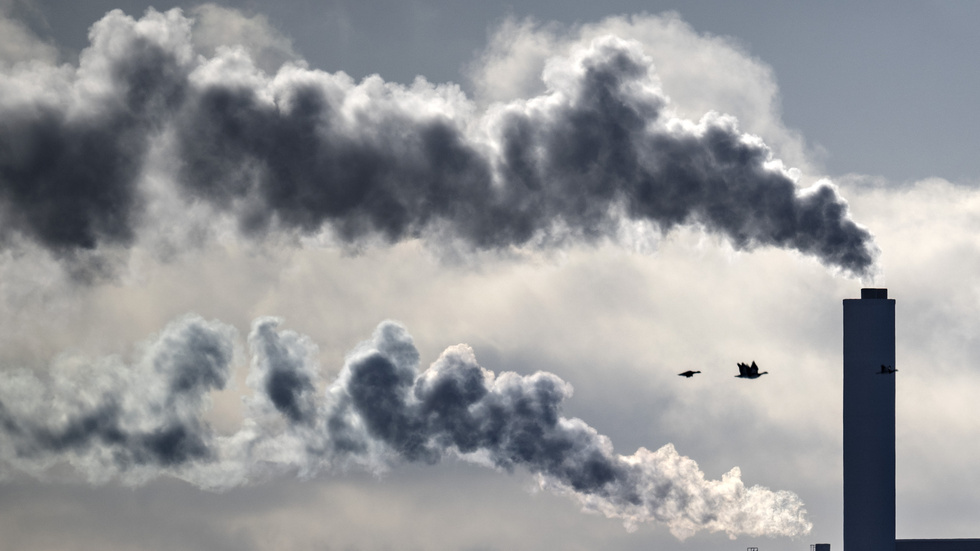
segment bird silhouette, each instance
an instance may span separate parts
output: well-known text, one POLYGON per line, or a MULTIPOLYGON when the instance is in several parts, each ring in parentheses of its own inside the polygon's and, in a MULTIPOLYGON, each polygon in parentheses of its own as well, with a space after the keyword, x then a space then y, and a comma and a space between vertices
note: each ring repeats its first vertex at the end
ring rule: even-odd
POLYGON ((683 377, 689 378, 693 377, 693 375, 701 373, 701 371, 693 371, 689 370, 678 374, 680 376, 685 376, 683 377))
POLYGON ((767 371, 759 373, 759 369, 755 362, 753 361, 750 366, 743 363, 738 363, 739 374, 734 377, 741 378, 755 379, 763 375, 768 373, 767 371))
POLYGON ((898 371, 898 370, 891 367, 892 366, 887 366, 882 364, 881 367, 881 371, 878 372, 878 374, 892 374, 898 371))

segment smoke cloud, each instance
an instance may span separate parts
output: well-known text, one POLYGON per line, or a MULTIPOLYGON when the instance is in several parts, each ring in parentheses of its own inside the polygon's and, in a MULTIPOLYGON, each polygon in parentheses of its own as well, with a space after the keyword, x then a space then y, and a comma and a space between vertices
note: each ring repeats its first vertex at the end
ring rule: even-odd
POLYGON ((210 391, 223 389, 229 377, 233 350, 234 329, 220 324, 191 317, 169 325, 153 342, 147 345, 141 358, 132 365, 123 365, 118 358, 108 358, 74 369, 66 367, 55 371, 49 381, 43 381, 28 370, 0 372, 0 461, 4 469, 9 467, 39 475, 58 462, 67 461, 93 481, 104 481, 120 475, 132 482, 192 463, 216 461, 216 436, 201 414, 208 403, 210 391))
MULTIPOLYGON (((542 77, 546 91, 538 96, 480 107, 453 85, 433 85, 420 78, 408 87, 371 76, 358 83, 344 74, 312 70, 295 60, 286 42, 265 38, 219 46, 213 10, 198 10, 199 23, 176 10, 160 13, 150 10, 138 21, 114 10, 91 28, 91 46, 82 52, 77 66, 21 61, 0 66, 0 246, 28 241, 67 261, 102 249, 130 249, 155 230, 152 213, 160 196, 147 183, 151 165, 185 206, 202 206, 231 219, 242 234, 259 240, 273 233, 314 236, 326 231, 347 244, 418 239, 437 246, 449 243, 477 250, 501 250, 619 239, 625 225, 642 222, 665 232, 680 225, 696 225, 727 238, 735 248, 778 247, 806 254, 849 276, 870 275, 878 252, 870 233, 849 218, 846 202, 828 181, 802 189, 795 172, 783 166, 759 138, 740 132, 734 118, 710 112, 696 122, 674 117, 651 64, 638 43, 607 36, 546 62, 542 77)), ((275 383, 287 408, 292 383, 275 383)))
POLYGON ((694 460, 680 455, 670 443, 653 452, 642 447, 630 456, 616 454, 610 440, 579 419, 562 417, 561 405, 573 393, 570 384, 545 371, 524 376, 511 372, 495 374, 480 366, 467 345, 450 346, 427 370, 419 371, 419 353, 405 328, 391 321, 380 324, 372 337, 350 352, 336 380, 324 386, 319 382, 315 345, 305 336, 279 329, 277 318, 256 319, 247 339, 252 361, 246 383, 254 393, 246 398, 244 422, 233 434, 219 434, 206 419, 210 393, 227 386, 236 356, 236 330, 222 323, 190 316, 174 321, 144 347, 132 365, 113 357, 58 371, 43 379, 27 371, 0 372, 0 473, 25 472, 38 477, 52 476, 53 467, 68 465, 95 483, 116 480, 134 484, 159 476, 174 476, 206 488, 223 489, 290 472, 311 476, 354 467, 384 470, 405 462, 435 463, 448 456, 505 471, 522 469, 536 476, 542 488, 576 499, 584 509, 622 520, 628 529, 648 521, 664 524, 680 540, 703 530, 738 535, 798 536, 810 531, 804 506, 796 494, 743 484, 738 467, 716 480, 707 480, 694 460))

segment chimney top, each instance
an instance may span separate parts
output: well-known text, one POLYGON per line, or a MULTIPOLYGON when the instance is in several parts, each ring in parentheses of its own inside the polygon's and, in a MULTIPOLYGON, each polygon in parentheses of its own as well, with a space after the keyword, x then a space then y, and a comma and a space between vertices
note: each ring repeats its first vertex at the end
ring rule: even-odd
POLYGON ((887 299, 887 288, 861 288, 861 299, 887 299))

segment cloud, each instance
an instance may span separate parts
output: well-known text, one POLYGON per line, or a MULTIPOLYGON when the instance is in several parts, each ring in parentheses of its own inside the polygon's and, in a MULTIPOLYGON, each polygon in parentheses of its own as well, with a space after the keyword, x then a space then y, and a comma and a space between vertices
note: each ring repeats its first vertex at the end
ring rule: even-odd
POLYGON ((655 453, 640 447, 631 457, 615 454, 610 440, 579 419, 561 417, 561 402, 571 396, 572 387, 551 373, 539 372, 524 377, 507 371, 496 376, 479 365, 470 347, 461 345, 447 349, 427 370, 413 377, 417 357, 403 328, 390 324, 380 325, 370 346, 362 345, 360 352, 348 359, 341 376, 352 406, 366 422, 366 431, 397 449, 402 457, 433 461, 448 449, 475 460, 508 470, 521 466, 538 476, 542 487, 577 498, 585 509, 623 520, 627 527, 654 520, 667 525, 675 536, 684 539, 703 529, 737 535, 803 535, 811 528, 798 497, 788 492, 774 492, 761 487, 745 488, 736 467, 719 481, 708 481, 692 459, 680 456, 669 443, 655 453))
POLYGON ((2 0, 0 4, 0 66, 6 70, 19 63, 26 63, 37 62, 47 64, 54 64, 58 58, 58 52, 56 47, 36 36, 28 22, 32 22, 41 26, 45 26, 46 22, 35 7, 29 2, 17 0, 2 0))
POLYGON ((763 137, 779 159, 802 170, 804 178, 818 171, 812 164, 820 155, 806 144, 799 133, 785 127, 782 121, 779 89, 772 68, 751 54, 737 38, 698 32, 673 11, 659 14, 640 14, 609 16, 599 21, 572 25, 536 21, 532 18, 507 18, 494 29, 485 48, 469 67, 468 74, 478 100, 484 102, 507 102, 544 93, 547 88, 539 77, 550 59, 567 55, 573 50, 586 47, 598 38, 611 35, 640 43, 656 70, 655 78, 670 99, 669 108, 680 118, 696 120, 711 110, 736 116, 745 132, 763 137))
POLYGON ((159 128, 163 118, 180 103, 186 86, 186 64, 191 54, 184 40, 188 22, 176 12, 151 15, 137 23, 115 11, 92 27, 92 45, 81 54, 78 68, 23 63, 2 74, 0 85, 4 99, 0 108, 4 122, 0 128, 0 186, 1 242, 17 234, 35 242, 60 255, 72 255, 75 251, 93 249, 102 244, 127 246, 133 243, 143 200, 136 185, 153 131, 159 128))
POLYGON ((91 480, 102 481, 121 475, 135 481, 184 464, 212 459, 214 434, 200 417, 200 412, 208 404, 209 391, 222 389, 228 378, 232 356, 231 329, 192 316, 169 325, 155 341, 148 345, 141 359, 131 366, 120 365, 116 358, 107 358, 77 371, 56 375, 53 381, 47 384, 28 371, 4 372, 0 403, 0 423, 3 427, 3 464, 40 475, 53 463, 66 461, 74 465, 91 480))
POLYGON ((276 411, 287 417, 290 422, 300 424, 312 423, 316 414, 315 396, 317 376, 314 354, 316 347, 305 338, 292 332, 279 333, 275 330, 282 321, 274 318, 261 318, 254 323, 249 340, 254 361, 249 382, 259 395, 268 400, 276 411))
POLYGON ((389 321, 379 325, 372 338, 351 351, 337 379, 321 395, 315 392, 314 344, 292 331, 277 332, 278 319, 257 319, 248 338, 254 359, 248 380, 255 391, 244 424, 234 435, 218 435, 204 418, 210 392, 225 388, 234 354, 234 329, 190 315, 172 323, 144 347, 140 358, 129 367, 110 357, 74 373, 56 374, 46 382, 27 372, 5 372, 0 389, 1 466, 43 477, 53 466, 67 462, 93 482, 121 479, 134 484, 163 475, 175 476, 208 488, 226 488, 278 472, 292 471, 312 475, 356 464, 386 469, 403 462, 435 463, 447 455, 507 471, 520 468, 537 476, 541 487, 578 499, 585 509, 623 520, 629 528, 651 520, 665 525, 681 540, 703 530, 738 535, 798 536, 812 529, 797 495, 743 484, 737 467, 717 481, 708 480, 693 460, 682 456, 669 444, 654 452, 641 448, 628 457, 616 454, 609 439, 579 419, 561 416, 562 402, 571 395, 571 385, 545 371, 523 376, 510 372, 495 374, 480 366, 468 345, 449 347, 426 371, 419 372, 419 354, 405 328, 389 321))
POLYGON ((272 76, 256 65, 279 66, 259 59, 268 48, 289 53, 288 46, 272 33, 247 35, 241 28, 268 25, 257 18, 224 18, 226 27, 215 27, 215 6, 198 9, 198 25, 178 11, 150 12, 137 21, 114 10, 92 28, 92 45, 82 53, 78 68, 35 65, 4 71, 0 85, 4 97, 0 135, 0 231, 5 242, 29 241, 70 262, 92 251, 128 249, 152 232, 155 195, 147 182, 148 166, 164 167, 163 178, 187 206, 203 205, 236 221, 239 233, 259 240, 277 234, 318 235, 325 231, 349 245, 420 238, 438 248, 449 243, 476 250, 509 250, 623 239, 624 227, 640 222, 667 232, 681 225, 695 225, 724 236, 737 248, 779 247, 798 251, 848 275, 870 275, 877 252, 871 233, 848 218, 847 204, 828 181, 800 189, 797 174, 783 166, 760 139, 740 131, 734 118, 710 112, 696 122, 674 116, 642 45, 607 34, 546 61, 540 95, 480 107, 453 85, 432 85, 421 79, 408 88, 370 77, 357 84, 342 73, 329 74, 287 62, 272 76), (229 39, 233 45, 218 47, 205 39, 229 39), (258 45, 227 37, 258 36, 258 45), (37 96, 29 92, 43 87, 50 91, 37 96))
MULTIPOLYGON (((216 496, 168 479, 167 472, 203 485, 230 487, 286 471, 310 475, 335 466, 382 468, 399 457, 392 448, 370 436, 355 409, 346 408, 349 450, 341 453, 339 430, 327 441, 312 433, 324 427, 290 421, 289 410, 323 421, 330 399, 310 372, 312 341, 332 360, 387 316, 407 321, 422 358, 435 358, 446 342, 470 342, 482 365, 497 373, 543 369, 575 384, 575 399, 562 401, 562 417, 580 417, 626 452, 666 441, 694 459, 708 481, 720 482, 732 465, 741 465, 744 484, 793 489, 806 503, 814 541, 839 541, 839 364, 840 298, 858 296, 855 282, 836 281, 812 263, 773 248, 742 255, 724 237, 704 234, 696 226, 678 227, 642 255, 611 242, 598 247, 571 246, 544 263, 503 261, 491 253, 462 269, 431 262, 414 241, 367 249, 352 258, 336 248, 272 247, 258 254, 238 239, 188 249, 182 240, 224 238, 225 223, 233 230, 250 198, 232 200, 224 220, 211 200, 189 202, 175 175, 175 121, 160 118, 135 184, 141 204, 131 240, 75 251, 63 263, 118 246, 131 270, 119 285, 68 287, 51 257, 19 251, 38 246, 15 232, 0 253, 0 291, 7 316, 0 320, 4 371, 20 365, 36 369, 38 376, 7 375, 22 382, 23 396, 72 397, 64 409, 76 419, 96 417, 101 377, 63 378, 58 372, 112 366, 119 386, 141 361, 109 357, 82 365, 54 366, 46 377, 47 358, 68 350, 98 357, 156 330, 190 309, 229 322, 248 334, 250 320, 268 312, 281 313, 312 340, 301 345, 277 325, 280 353, 249 352, 251 361, 273 363, 286 381, 314 380, 314 394, 303 383, 281 385, 280 411, 266 389, 266 374, 245 380, 260 368, 233 370, 223 392, 213 388, 198 414, 212 424, 207 456, 188 456, 183 464, 132 464, 121 475, 113 463, 98 463, 99 437, 84 446, 20 461, 47 479, 69 472, 58 457, 104 479, 145 480, 153 473, 165 476, 136 492, 111 484, 87 487, 26 481, 6 462, 4 535, 26 548, 101 544, 171 548, 174 529, 198 547, 265 547, 415 547, 468 548, 479 542, 502 548, 543 547, 671 548, 669 532, 652 523, 631 534, 598 515, 568 518, 579 498, 561 499, 546 491, 531 498, 520 490, 531 472, 519 464, 506 484, 493 471, 444 460, 440 466, 404 465, 377 482, 370 473, 246 485, 216 496), (735 360, 755 359, 774 373, 755 386, 729 386, 735 360), (691 366, 713 376, 676 385, 676 372, 691 366), (174 256, 152 257, 151 243, 177 238, 174 256), (213 538, 191 540, 195 527, 215 531, 213 538), (185 224, 191 211, 205 233, 185 224), (537 511, 532 522, 521 514, 529 505, 537 511)), ((970 367, 979 347, 973 325, 978 295, 973 285, 977 196, 970 186, 934 181, 903 187, 857 185, 848 178, 836 178, 853 218, 874 229, 882 249, 880 281, 899 301, 900 367, 904 382, 899 389, 899 522, 907 538, 936 533, 968 538, 975 526, 958 511, 976 509, 970 443, 978 431, 975 416, 962 415, 978 379, 970 367)), ((748 87, 745 95, 717 93, 723 73, 701 72, 689 49, 652 48, 644 39, 642 54, 651 57, 670 112, 695 122, 711 108, 737 116, 741 132, 762 135, 776 156, 802 168, 780 140, 737 104, 765 97, 748 87), (702 77, 682 82, 691 89, 681 93, 674 71, 685 66, 702 77)), ((76 66, 54 66, 3 99, 35 97, 59 109, 76 66)), ((275 76, 246 47, 229 49, 222 59, 265 99, 275 76)), ((570 57, 571 50, 550 50, 528 76, 538 89, 499 99, 498 107, 544 95, 544 59, 570 57)), ((34 418, 25 427, 63 434, 67 419, 29 408, 34 418)), ((725 79, 747 84, 758 75, 735 61, 725 79)), ((700 532, 694 541, 724 544, 724 535, 700 532)), ((764 541, 765 547, 795 547, 799 540, 764 541)), ((473 113, 481 116, 492 102, 478 96, 473 113)), ((255 236, 276 240, 280 230, 259 228, 255 236)), ((3 399, 10 412, 19 404, 13 390, 3 399)), ((130 438, 154 432, 149 424, 130 438)), ((142 411, 128 402, 122 411, 142 411)), ((574 47, 590 48, 593 37, 574 47)))
POLYGON ((206 3, 189 10, 194 22, 192 34, 195 50, 208 57, 212 57, 221 49, 243 48, 259 69, 271 74, 276 72, 285 62, 302 62, 293 49, 291 41, 273 27, 263 14, 245 14, 237 10, 210 3, 206 3))

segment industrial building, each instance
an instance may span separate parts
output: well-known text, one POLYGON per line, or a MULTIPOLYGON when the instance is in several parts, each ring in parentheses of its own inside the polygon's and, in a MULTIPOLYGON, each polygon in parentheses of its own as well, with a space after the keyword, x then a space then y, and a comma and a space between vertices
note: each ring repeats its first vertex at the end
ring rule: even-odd
POLYGON ((906 539, 902 540, 896 540, 896 551, 976 551, 980 550, 980 539, 906 539))
MULTIPOLYGON (((843 551, 980 551, 980 539, 895 539, 895 389, 897 367, 895 355, 895 300, 888 298, 887 289, 866 288, 861 290, 861 299, 844 299, 843 305, 843 551)), ((829 551, 829 544, 812 546, 820 551, 829 551)))

